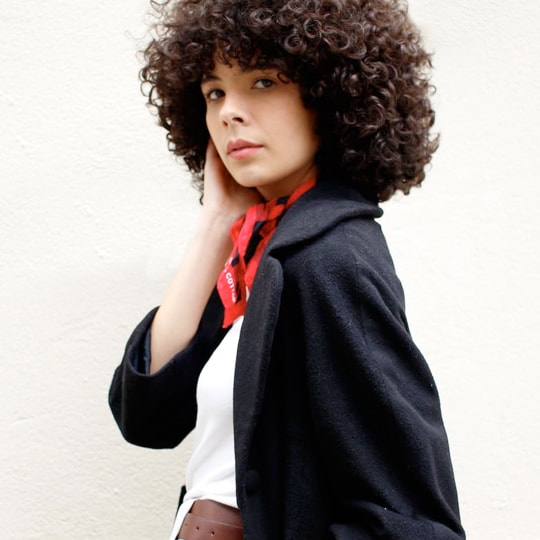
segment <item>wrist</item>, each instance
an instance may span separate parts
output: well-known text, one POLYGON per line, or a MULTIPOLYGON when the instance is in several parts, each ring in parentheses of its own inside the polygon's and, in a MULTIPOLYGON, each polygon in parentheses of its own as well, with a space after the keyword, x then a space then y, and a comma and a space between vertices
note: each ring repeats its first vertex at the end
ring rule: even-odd
POLYGON ((195 231, 195 236, 197 240, 203 242, 205 246, 220 244, 228 244, 230 241, 230 229, 237 218, 221 212, 203 212, 197 224, 195 231))
POLYGON ((225 228, 227 234, 233 224, 242 214, 233 213, 223 209, 215 208, 217 209, 205 208, 204 207, 199 221, 199 228, 203 228, 218 231, 225 228))

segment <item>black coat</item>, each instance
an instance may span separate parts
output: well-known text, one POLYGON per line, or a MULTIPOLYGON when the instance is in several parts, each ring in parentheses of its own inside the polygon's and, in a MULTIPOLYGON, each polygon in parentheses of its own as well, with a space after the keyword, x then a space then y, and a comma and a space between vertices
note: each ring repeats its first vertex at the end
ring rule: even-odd
MULTIPOLYGON (((403 293, 380 227, 374 219, 383 212, 350 189, 320 184, 298 200, 284 216, 264 254, 253 285, 239 341, 234 384, 234 424, 237 494, 247 540, 390 539, 410 540, 463 538, 451 461, 437 391, 428 366, 412 340, 405 318, 403 293)), ((200 371, 226 331, 221 328, 223 309, 215 291, 206 309, 198 332, 190 344, 155 375, 142 375, 137 368, 143 355, 144 339, 154 312, 148 315, 130 337, 122 364, 116 370, 110 392, 110 406, 124 436, 131 443, 154 448, 177 446, 193 429, 196 421, 196 384, 200 371)))

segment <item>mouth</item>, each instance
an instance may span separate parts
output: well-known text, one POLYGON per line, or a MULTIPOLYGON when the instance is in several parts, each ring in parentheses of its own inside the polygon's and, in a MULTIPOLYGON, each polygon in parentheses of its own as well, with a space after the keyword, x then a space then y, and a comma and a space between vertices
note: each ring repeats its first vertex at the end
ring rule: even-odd
POLYGON ((227 154, 234 159, 241 159, 252 155, 258 151, 263 146, 249 141, 239 139, 230 141, 227 145, 227 154))

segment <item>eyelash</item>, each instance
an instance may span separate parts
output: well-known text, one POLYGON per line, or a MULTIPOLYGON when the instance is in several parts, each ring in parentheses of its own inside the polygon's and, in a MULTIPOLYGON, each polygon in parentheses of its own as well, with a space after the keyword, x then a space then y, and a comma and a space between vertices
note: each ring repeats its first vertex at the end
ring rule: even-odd
POLYGON ((205 94, 205 97, 207 101, 215 101, 224 94, 222 90, 218 89, 212 89, 205 94), (218 97, 212 97, 212 95, 216 93, 219 92, 222 94, 218 97))
MULTIPOLYGON (((275 85, 274 81, 268 78, 264 77, 257 79, 253 85, 253 88, 258 89, 266 89, 271 87, 275 85), (263 83, 261 87, 257 86, 261 83, 263 83)), ((206 92, 204 97, 208 101, 215 101, 221 97, 223 97, 224 93, 221 89, 212 89, 206 92), (221 94, 219 96, 215 96, 216 92, 221 94)))
POLYGON ((264 82, 263 88, 268 88, 274 85, 275 83, 271 79, 267 78, 260 78, 255 81, 254 88, 258 83, 263 82, 264 82), (268 83, 270 84, 265 84, 268 83))

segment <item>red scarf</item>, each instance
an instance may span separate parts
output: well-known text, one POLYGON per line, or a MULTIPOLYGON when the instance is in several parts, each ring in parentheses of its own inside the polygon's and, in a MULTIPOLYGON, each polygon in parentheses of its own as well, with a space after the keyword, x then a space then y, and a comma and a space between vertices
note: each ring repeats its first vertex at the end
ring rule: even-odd
POLYGON ((223 328, 230 326, 238 317, 244 314, 247 303, 247 290, 251 290, 257 269, 264 250, 275 230, 280 219, 286 210, 302 195, 315 185, 315 177, 302 184, 292 192, 290 196, 280 197, 269 201, 256 204, 248 209, 245 215, 238 219, 231 227, 230 234, 233 241, 233 250, 217 280, 217 289, 224 307, 224 313, 223 328))

